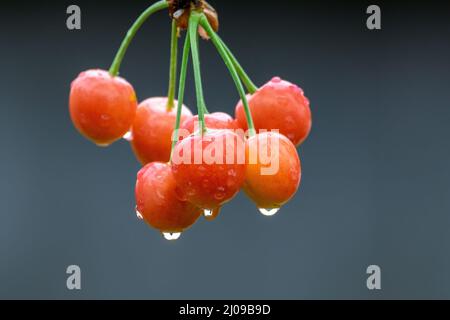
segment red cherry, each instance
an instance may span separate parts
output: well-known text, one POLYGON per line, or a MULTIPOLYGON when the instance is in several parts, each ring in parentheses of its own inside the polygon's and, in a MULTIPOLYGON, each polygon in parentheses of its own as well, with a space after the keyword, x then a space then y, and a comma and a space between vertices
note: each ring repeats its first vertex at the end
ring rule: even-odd
POLYGON ((202 213, 201 210, 189 202, 181 200, 178 196, 177 186, 169 165, 164 163, 151 163, 146 166, 138 173, 135 193, 136 197, 137 209, 138 214, 150 225, 163 233, 181 233, 195 223, 202 213))
MULTIPOLYGON (((134 152, 141 163, 145 164, 153 162, 168 162, 170 158, 172 142, 172 137, 176 122, 177 108, 168 111, 167 105, 168 99, 167 97, 148 98, 139 105, 132 127, 132 133, 131 144, 134 152)), ((182 107, 182 122, 193 116, 191 111, 185 106, 182 107)))
POLYGON ((233 198, 239 191, 245 179, 245 148, 244 141, 236 134, 229 130, 212 130, 203 134, 203 136, 196 134, 189 136, 178 143, 174 151, 172 169, 174 176, 181 191, 186 196, 187 200, 200 207, 206 210, 214 210, 222 206, 233 198))
MULTIPOLYGON (((205 123, 208 129, 226 129, 235 130, 239 128, 236 123, 234 119, 229 115, 225 113, 219 112, 208 114, 205 115, 205 123)), ((183 122, 181 128, 188 131, 192 134, 199 130, 199 120, 198 115, 194 117, 190 118, 183 122)))
POLYGON ((249 138, 246 144, 246 156, 247 162, 244 189, 247 194, 257 205, 263 214, 267 215, 271 215, 277 212, 279 208, 290 200, 299 188, 301 179, 301 163, 295 147, 290 140, 281 134, 270 132, 265 132, 249 138))
POLYGON ((123 137, 129 130, 134 119, 137 107, 137 101, 135 92, 132 86, 125 80, 119 77, 112 77, 107 71, 101 70, 89 70, 82 73, 72 82, 70 96, 70 112, 71 118, 75 126, 81 134, 98 145, 102 146, 106 146, 123 137))
MULTIPOLYGON (((304 142, 310 133, 312 125, 312 119, 309 100, 304 96, 304 92, 297 86, 291 83, 278 78, 274 78, 262 87, 255 93, 249 97, 249 105, 253 118, 256 130, 273 130, 277 129, 297 146, 304 142)), ((235 115, 240 127, 247 130, 247 123, 244 108, 241 101, 237 104, 235 115)))

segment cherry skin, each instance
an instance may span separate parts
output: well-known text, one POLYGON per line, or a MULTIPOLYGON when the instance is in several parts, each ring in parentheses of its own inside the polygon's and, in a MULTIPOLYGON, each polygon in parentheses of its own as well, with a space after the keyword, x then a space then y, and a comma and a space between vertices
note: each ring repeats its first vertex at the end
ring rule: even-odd
MULTIPOLYGON (((131 144, 134 152, 139 161, 144 165, 153 162, 168 162, 170 158, 172 143, 172 137, 176 122, 177 108, 175 107, 170 110, 167 107, 168 98, 164 97, 157 97, 148 99, 142 102, 138 107, 135 119, 132 126, 131 144)), ((192 117, 191 111, 185 106, 183 106, 181 120, 184 121, 192 117)), ((175 106, 177 103, 175 100, 175 106)))
MULTIPOLYGON (((277 129, 297 146, 303 143, 309 135, 312 125, 312 119, 309 100, 305 97, 302 89, 291 83, 276 77, 259 89, 256 93, 248 96, 248 102, 253 117, 255 128, 259 133, 262 129, 269 130, 273 130, 277 129)), ((240 127, 245 130, 248 128, 243 105, 241 101, 237 105, 235 113, 236 119, 240 127)))
MULTIPOLYGON (((207 128, 212 129, 226 129, 235 130, 239 128, 235 120, 229 115, 225 113, 219 112, 208 114, 205 115, 205 121, 207 128)), ((199 120, 198 115, 194 117, 190 118, 183 122, 180 128, 186 130, 192 134, 199 130, 199 120)))
POLYGON ((215 210, 222 206, 233 198, 239 191, 245 179, 245 143, 238 135, 229 130, 210 130, 202 135, 198 134, 193 134, 179 142, 175 148, 172 163, 172 169, 176 181, 181 191, 185 196, 187 200, 199 207, 206 210, 215 210))
POLYGON ((155 162, 147 165, 138 173, 136 187, 135 191, 137 207, 137 211, 149 225, 164 233, 180 233, 192 226, 203 213, 199 208, 179 197, 176 183, 169 165, 164 163, 159 163, 155 162))
POLYGON ((79 132, 84 136, 95 143, 100 146, 106 146, 122 138, 129 130, 136 114, 137 104, 136 94, 132 86, 125 80, 119 77, 112 77, 107 71, 101 70, 89 70, 82 73, 72 82, 70 95, 69 108, 72 121, 79 132))
POLYGON ((299 188, 301 179, 301 163, 296 148, 291 141, 281 134, 270 132, 265 132, 249 138, 246 143, 246 178, 244 186, 244 190, 249 197, 255 202, 259 209, 267 210, 278 209, 292 198, 299 188))

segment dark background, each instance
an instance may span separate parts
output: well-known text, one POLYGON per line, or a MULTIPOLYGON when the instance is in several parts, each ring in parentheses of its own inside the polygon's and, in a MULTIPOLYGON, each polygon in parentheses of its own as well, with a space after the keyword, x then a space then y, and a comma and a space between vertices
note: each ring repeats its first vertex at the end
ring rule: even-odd
MULTIPOLYGON (((450 150, 448 140, 450 136, 450 12, 448 2, 428 1, 376 1, 382 8, 382 31, 369 31, 366 27, 368 1, 213 1, 221 17, 221 34, 258 85, 277 75, 300 85, 311 100, 315 126, 309 140, 299 149, 303 163, 303 183, 298 195, 274 218, 264 218, 242 193, 226 207, 218 220, 210 224, 202 219, 176 243, 170 243, 137 219, 134 210, 134 178, 140 167, 126 142, 120 142, 107 149, 99 149, 81 137, 72 126, 67 108, 70 82, 85 68, 108 68, 129 25, 152 1, 3 1, 0 6, 0 142, 0 298, 172 298, 191 299, 420 298, 450 298, 450 150), (82 268, 82 291, 75 292, 66 290, 66 268, 73 263, 82 268), (373 263, 382 267, 382 291, 372 292, 366 288, 366 268, 373 263), (66 27, 66 7, 77 3, 82 9, 82 31, 69 31, 66 27)), ((134 85, 140 99, 167 94, 170 22, 163 12, 150 19, 131 46, 120 73, 134 85)), ((238 97, 228 73, 210 43, 201 43, 202 66, 208 109, 233 113, 238 97)), ((196 105, 191 71, 186 101, 193 111, 196 105)))

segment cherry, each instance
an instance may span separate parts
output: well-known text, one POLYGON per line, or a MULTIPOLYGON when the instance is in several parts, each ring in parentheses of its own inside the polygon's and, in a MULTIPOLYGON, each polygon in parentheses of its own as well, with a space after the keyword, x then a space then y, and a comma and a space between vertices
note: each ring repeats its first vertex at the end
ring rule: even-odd
POLYGON ((244 142, 238 135, 229 130, 211 130, 206 132, 202 135, 198 134, 193 134, 179 142, 176 146, 174 151, 172 163, 172 169, 176 181, 182 193, 186 196, 187 200, 200 207, 206 210, 215 210, 231 200, 239 191, 245 179, 245 159, 244 142))
POLYGON ((299 187, 301 179, 301 163, 295 147, 290 140, 280 134, 272 132, 265 132, 249 138, 246 143, 246 178, 244 186, 244 190, 249 197, 254 201, 262 213, 266 215, 272 215, 276 213, 280 207, 289 201, 294 195, 299 187))
POLYGON ((138 174, 135 192, 136 198, 138 216, 146 221, 151 226, 168 236, 171 234, 177 234, 182 232, 194 224, 203 212, 197 207, 179 197, 175 180, 169 164, 155 162, 147 165, 138 174))
MULTIPOLYGON (((176 121, 177 112, 176 108, 169 110, 167 107, 168 98, 164 97, 152 98, 143 101, 138 107, 135 119, 132 126, 132 133, 131 144, 134 152, 141 163, 145 165, 152 162, 168 162, 170 158, 172 142, 172 136, 176 121)), ((193 116, 191 111, 183 105, 181 118, 183 122, 193 116)))
POLYGON ((132 86, 125 80, 119 77, 113 77, 107 71, 101 70, 89 70, 82 73, 72 82, 70 96, 69 108, 72 121, 79 132, 87 138, 100 146, 107 146, 123 137, 129 130, 134 119, 137 107, 137 101, 135 92, 132 86))
MULTIPOLYGON (((312 119, 309 100, 304 96, 304 92, 297 86, 291 83, 275 77, 249 97, 249 104, 256 130, 259 131, 263 129, 270 130, 279 129, 280 133, 286 136, 297 146, 304 142, 309 134, 312 126, 312 119)), ((247 123, 242 102, 239 102, 236 108, 235 116, 241 128, 247 130, 247 123)))
MULTIPOLYGON (((210 129, 227 129, 234 130, 238 129, 237 123, 235 121, 231 116, 225 113, 219 112, 214 113, 205 115, 205 122, 206 126, 210 129)), ((181 129, 187 130, 187 131, 192 134, 199 130, 199 117, 195 116, 184 121, 181 126, 181 129)))

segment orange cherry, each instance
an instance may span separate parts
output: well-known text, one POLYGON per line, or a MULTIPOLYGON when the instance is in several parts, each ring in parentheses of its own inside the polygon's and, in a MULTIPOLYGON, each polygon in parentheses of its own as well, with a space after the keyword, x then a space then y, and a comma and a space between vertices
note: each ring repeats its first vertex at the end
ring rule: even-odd
MULTIPOLYGON (((276 77, 262 87, 255 93, 248 97, 248 101, 255 127, 258 132, 262 130, 279 130, 279 132, 287 137, 297 146, 303 143, 309 135, 312 125, 312 119, 309 100, 305 97, 302 89, 291 83, 276 77)), ((235 116, 240 127, 245 130, 248 128, 243 105, 240 100, 236 108, 235 116)))
MULTIPOLYGON (((168 162, 170 158, 172 142, 172 137, 175 127, 177 111, 176 107, 170 110, 167 107, 168 97, 158 97, 148 99, 142 102, 138 107, 135 119, 132 126, 131 135, 131 145, 136 156, 143 165, 153 162, 168 162)), ((181 120, 184 121, 192 117, 192 112, 183 104, 181 120)), ((177 103, 175 100, 175 107, 177 103)))
POLYGON ((262 214, 270 216, 275 214, 278 210, 292 198, 299 188, 301 179, 301 163, 296 148, 291 141, 281 134, 270 132, 265 132, 249 138, 246 143, 246 179, 244 185, 244 189, 247 195, 256 203, 262 214))
POLYGON ((139 218, 143 219, 151 226, 162 232, 166 239, 171 240, 176 240, 180 234, 194 224, 204 211, 190 203, 180 198, 176 183, 169 164, 155 162, 147 165, 138 174, 135 192, 137 205, 136 209, 139 218))
POLYGON ((134 119, 137 107, 137 101, 135 92, 132 86, 125 79, 118 77, 112 77, 107 71, 101 70, 89 70, 82 73, 72 82, 70 95, 69 108, 72 121, 79 132, 84 136, 95 143, 100 146, 106 146, 122 138, 129 130, 134 119))
POLYGON ((186 199, 202 209, 209 211, 213 211, 222 206, 233 198, 239 191, 245 179, 245 146, 243 140, 236 134, 229 130, 210 130, 202 135, 198 134, 194 134, 180 141, 175 148, 172 163, 172 170, 177 183, 181 192, 186 198, 186 199), (243 161, 239 161, 241 157, 243 161))

